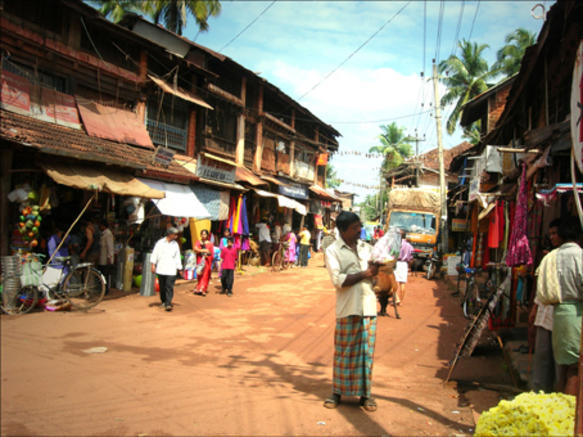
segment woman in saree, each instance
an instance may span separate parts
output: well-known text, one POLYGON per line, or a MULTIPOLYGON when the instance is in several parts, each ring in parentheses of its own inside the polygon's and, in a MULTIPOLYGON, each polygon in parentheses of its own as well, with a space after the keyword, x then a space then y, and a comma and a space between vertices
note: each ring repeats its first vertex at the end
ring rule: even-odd
POLYGON ((209 240, 209 234, 207 230, 202 230, 200 234, 201 239, 195 243, 194 250, 197 256, 197 266, 204 260, 204 267, 200 275, 197 270, 197 285, 194 291, 195 294, 206 296, 210 279, 213 259, 214 251, 214 246, 209 240))
POLYGON ((290 229, 285 237, 285 241, 289 244, 285 255, 286 257, 286 261, 291 265, 295 264, 296 256, 297 237, 294 232, 290 229))

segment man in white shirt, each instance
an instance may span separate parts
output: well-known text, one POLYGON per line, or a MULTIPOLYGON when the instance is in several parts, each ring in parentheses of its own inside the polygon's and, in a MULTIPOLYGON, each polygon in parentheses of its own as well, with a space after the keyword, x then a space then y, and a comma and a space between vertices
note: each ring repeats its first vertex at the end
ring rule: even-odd
POLYGON ((272 243, 269 226, 267 224, 265 219, 264 219, 256 225, 258 232, 258 237, 260 249, 261 261, 262 265, 268 265, 270 261, 270 258, 272 243))
POLYGON ((182 264, 179 247, 176 241, 178 234, 178 230, 172 226, 166 231, 166 236, 157 241, 151 256, 151 271, 158 276, 161 302, 162 307, 167 311, 172 311, 172 301, 174 289, 174 285, 177 273, 182 270, 182 264))
POLYGON ((360 404, 366 411, 374 411, 378 408, 371 394, 371 382, 376 333, 377 300, 373 290, 371 278, 377 274, 378 266, 370 261, 372 249, 370 245, 359 239, 362 225, 358 216, 351 212, 342 212, 335 221, 341 237, 326 249, 326 264, 332 282, 336 290, 336 314, 335 343, 332 396, 325 401, 324 406, 328 408, 337 408, 342 396, 360 396, 360 404))

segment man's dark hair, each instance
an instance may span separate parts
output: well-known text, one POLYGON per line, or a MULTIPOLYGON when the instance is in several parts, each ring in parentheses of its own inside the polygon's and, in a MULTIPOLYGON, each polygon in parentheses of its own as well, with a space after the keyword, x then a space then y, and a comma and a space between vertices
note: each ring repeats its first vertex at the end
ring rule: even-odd
POLYGON ((558 235, 564 242, 577 240, 581 233, 581 226, 578 217, 568 217, 560 220, 560 224, 558 228, 558 235))
POLYGON ((352 212, 344 211, 337 216, 336 221, 336 226, 338 227, 339 231, 343 232, 347 230, 350 225, 356 222, 360 222, 359 216, 352 212))
POLYGON ((561 224, 561 219, 559 218, 552 220, 549 225, 549 229, 554 227, 559 228, 560 228, 561 224))
POLYGON ((234 242, 234 238, 230 236, 228 238, 227 236, 227 241, 232 243, 234 242))

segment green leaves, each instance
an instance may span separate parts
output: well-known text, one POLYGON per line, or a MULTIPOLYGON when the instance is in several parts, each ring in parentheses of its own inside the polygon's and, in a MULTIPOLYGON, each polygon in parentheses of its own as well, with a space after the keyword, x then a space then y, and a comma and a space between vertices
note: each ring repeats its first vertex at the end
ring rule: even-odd
POLYGON ((384 155, 383 162, 381 166, 381 172, 385 172, 400 165, 404 160, 412 155, 412 147, 407 141, 407 139, 404 133, 404 128, 400 127, 394 122, 389 125, 384 125, 380 126, 382 132, 379 136, 380 144, 372 147, 369 149, 369 153, 378 153, 384 155))

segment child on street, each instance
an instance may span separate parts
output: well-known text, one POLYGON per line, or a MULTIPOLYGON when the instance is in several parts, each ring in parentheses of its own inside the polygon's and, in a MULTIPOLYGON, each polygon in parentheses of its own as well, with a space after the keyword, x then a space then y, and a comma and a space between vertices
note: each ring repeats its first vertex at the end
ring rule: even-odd
POLYGON ((222 270, 221 275, 221 283, 222 289, 221 294, 227 294, 228 298, 232 296, 232 289, 234 281, 234 273, 237 256, 237 251, 233 245, 233 237, 229 236, 227 239, 227 246, 221 249, 221 256, 222 262, 221 266, 222 270))

